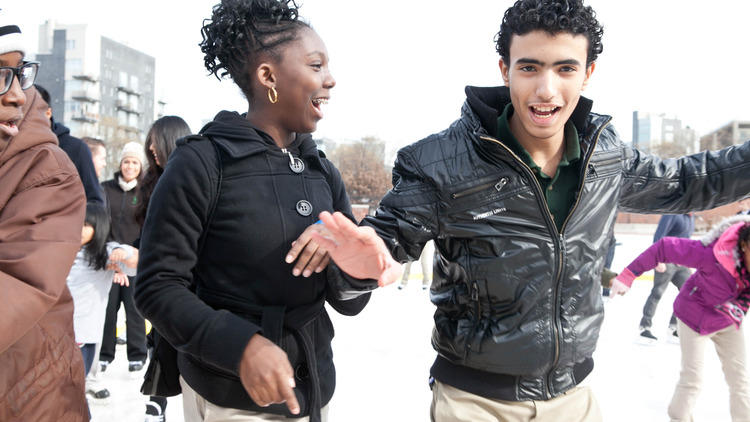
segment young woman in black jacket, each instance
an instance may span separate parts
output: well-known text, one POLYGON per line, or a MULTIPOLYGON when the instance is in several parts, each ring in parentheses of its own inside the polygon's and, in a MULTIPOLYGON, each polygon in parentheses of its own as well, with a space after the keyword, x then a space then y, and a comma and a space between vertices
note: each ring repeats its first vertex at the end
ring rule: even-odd
MULTIPOLYGON (((152 125, 147 135, 144 147, 148 166, 137 193, 138 203, 135 212, 135 219, 141 228, 144 223, 150 198, 171 154, 175 149, 177 139, 187 136, 192 133, 187 123, 181 118, 177 116, 165 116, 156 120, 152 125)), ((146 404, 146 422, 161 422, 165 420, 164 414, 167 404, 167 398, 160 396, 151 396, 146 404)), ((149 349, 153 350, 153 339, 156 333, 152 326, 152 330, 147 339, 149 349)))
POLYGON ((325 419, 336 381, 331 348, 333 328, 324 306, 326 302, 339 312, 350 316, 359 313, 369 300, 369 293, 349 301, 339 299, 328 276, 337 270, 328 267, 328 255, 308 234, 322 229, 315 216, 322 211, 339 211, 351 218, 351 208, 339 172, 317 149, 312 136, 335 82, 328 68, 328 54, 324 43, 311 27, 299 19, 294 1, 258 0, 224 0, 213 9, 212 19, 204 21, 202 49, 207 69, 218 77, 230 75, 249 101, 247 114, 223 111, 200 131, 201 137, 191 137, 180 143, 169 160, 150 201, 142 236, 136 296, 139 309, 177 350, 186 420, 212 420, 225 417, 270 420, 287 417, 315 422, 325 419), (300 235, 304 259, 299 271, 284 260, 291 245, 300 235))
MULTIPOLYGON (((140 182, 145 158, 142 145, 136 142, 128 142, 120 152, 120 166, 113 178, 102 183, 111 220, 111 226, 109 240, 133 246, 140 233, 140 228, 135 219, 135 211, 138 204, 136 193, 140 182)), ((137 312, 133 298, 134 290, 132 279, 128 285, 113 285, 110 290, 99 360, 101 371, 105 370, 115 357, 117 313, 122 302, 125 310, 126 322, 128 369, 132 372, 140 371, 144 366, 147 356, 145 325, 145 319, 137 312)))

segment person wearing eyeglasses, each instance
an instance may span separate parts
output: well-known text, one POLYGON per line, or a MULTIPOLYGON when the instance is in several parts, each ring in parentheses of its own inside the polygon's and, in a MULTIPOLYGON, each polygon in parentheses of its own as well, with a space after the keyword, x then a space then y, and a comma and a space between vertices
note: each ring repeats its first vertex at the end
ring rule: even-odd
POLYGON ((66 278, 80 246, 86 201, 83 188, 76 168, 58 144, 45 113, 48 107, 33 86, 39 64, 25 61, 20 27, 4 23, 8 14, 0 10, 0 205, 0 289, 2 300, 0 307, 0 421, 89 421, 84 394, 84 368, 82 356, 75 342, 73 326, 73 300, 66 284, 66 278))

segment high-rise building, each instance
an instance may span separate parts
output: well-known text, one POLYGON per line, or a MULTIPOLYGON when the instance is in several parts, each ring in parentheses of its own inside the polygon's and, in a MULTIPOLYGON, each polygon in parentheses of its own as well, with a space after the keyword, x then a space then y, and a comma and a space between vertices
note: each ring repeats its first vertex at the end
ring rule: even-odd
POLYGON ((688 126, 683 126, 682 121, 676 117, 668 116, 663 113, 650 113, 638 111, 633 111, 633 146, 641 151, 668 156, 677 156, 696 151, 696 132, 688 126))
POLYGON ((39 27, 39 52, 35 59, 41 63, 37 82, 50 92, 54 119, 68 126, 75 137, 91 136, 102 139, 114 149, 129 141, 142 141, 154 119, 155 101, 154 87, 155 81, 155 59, 149 55, 103 36, 86 24, 62 25, 47 21, 39 27))

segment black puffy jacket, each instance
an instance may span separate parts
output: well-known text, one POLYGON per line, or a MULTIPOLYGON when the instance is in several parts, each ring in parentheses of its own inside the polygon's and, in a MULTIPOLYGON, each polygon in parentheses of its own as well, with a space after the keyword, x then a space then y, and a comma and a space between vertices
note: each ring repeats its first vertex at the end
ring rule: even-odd
POLYGON ((393 189, 384 197, 375 216, 367 217, 362 224, 372 226, 389 246, 394 257, 402 262, 418 257, 425 242, 434 238, 438 256, 430 298, 437 307, 432 342, 439 355, 437 362, 479 374, 496 375, 492 382, 510 383, 502 398, 513 400, 539 400, 558 396, 578 384, 593 368, 592 357, 603 318, 599 279, 618 208, 622 211, 652 213, 682 213, 715 207, 746 196, 750 191, 750 142, 715 152, 705 152, 678 159, 663 159, 637 151, 622 142, 610 123, 610 117, 591 113, 591 101, 582 97, 571 118, 580 135, 582 158, 579 194, 561 230, 556 228, 534 173, 495 136, 497 117, 510 100, 507 88, 466 88, 467 100, 460 119, 445 130, 400 150, 393 171, 393 189))

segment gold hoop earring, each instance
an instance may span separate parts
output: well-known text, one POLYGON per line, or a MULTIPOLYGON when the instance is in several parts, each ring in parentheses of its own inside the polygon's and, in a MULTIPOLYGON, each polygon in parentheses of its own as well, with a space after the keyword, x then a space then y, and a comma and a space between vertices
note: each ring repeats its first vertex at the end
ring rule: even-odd
POLYGON ((269 87, 267 94, 269 101, 273 104, 277 103, 278 99, 278 94, 275 88, 276 87, 271 87, 270 89, 269 87))

